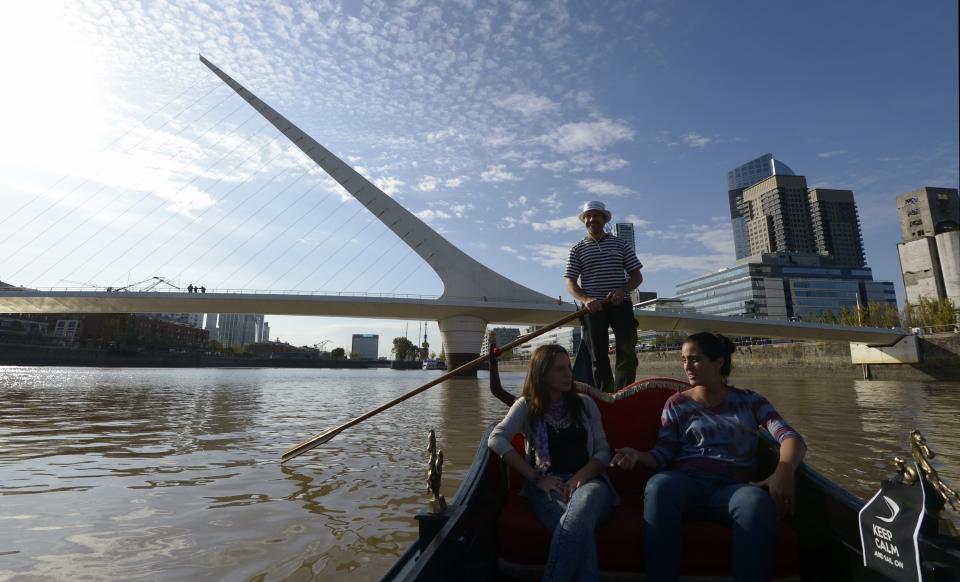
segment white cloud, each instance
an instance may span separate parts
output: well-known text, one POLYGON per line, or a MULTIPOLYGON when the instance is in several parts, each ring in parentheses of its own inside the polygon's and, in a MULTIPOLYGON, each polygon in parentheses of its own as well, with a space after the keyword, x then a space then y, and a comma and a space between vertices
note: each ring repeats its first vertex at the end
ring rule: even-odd
POLYGON ((641 218, 635 214, 630 214, 624 217, 623 221, 632 223, 637 226, 644 226, 650 224, 649 221, 641 218))
POLYGON ((466 178, 462 176, 454 178, 448 179, 444 181, 444 185, 448 188, 457 188, 461 186, 464 182, 466 178))
POLYGON ((508 208, 512 208, 522 206, 526 206, 528 200, 526 196, 521 195, 514 200, 508 200, 507 203, 508 208))
POLYGON ((833 157, 846 154, 848 152, 845 150, 835 150, 833 151, 821 152, 816 155, 820 158, 827 159, 833 157))
POLYGON ((538 232, 547 231, 567 232, 581 230, 584 228, 583 224, 576 215, 567 217, 549 220, 545 222, 536 222, 532 223, 533 230, 538 232))
POLYGON ((608 196, 624 196, 634 193, 631 189, 626 187, 602 180, 596 179, 586 179, 578 181, 578 187, 590 193, 608 196))
POLYGON ((559 201, 557 193, 553 193, 541 199, 540 202, 545 205, 549 209, 555 211, 560 209, 562 207, 562 203, 559 201))
POLYGON ((691 147, 701 149, 705 147, 716 139, 701 135, 695 132, 688 132, 680 137, 680 140, 685 144, 691 147))
POLYGON ((518 112, 526 116, 533 116, 543 114, 557 109, 558 105, 549 98, 531 93, 515 93, 507 97, 499 99, 494 103, 499 106, 509 110, 518 112))
POLYGON ((501 164, 487 166, 487 170, 481 173, 481 180, 485 182, 493 182, 516 181, 520 179, 510 172, 505 170, 505 166, 501 164))
POLYGON ((426 134, 426 141, 431 144, 447 140, 464 140, 464 135, 452 127, 434 132, 430 132, 426 134))
POLYGON ((379 188, 386 194, 391 197, 394 197, 399 191, 400 186, 402 186, 405 182, 393 177, 384 177, 374 180, 375 185, 379 188))
POLYGON ((532 252, 531 260, 545 267, 554 268, 563 268, 566 264, 567 259, 569 255, 570 247, 566 245, 545 244, 526 245, 532 252))
POLYGON ((729 265, 730 257, 726 255, 693 255, 651 254, 643 253, 640 259, 644 266, 644 271, 649 273, 674 270, 697 273, 704 273, 722 268, 729 265))
POLYGON ((690 232, 686 235, 687 238, 698 242, 714 253, 724 253, 728 255, 728 259, 733 259, 734 253, 734 246, 732 230, 729 226, 723 225, 712 226, 700 225, 693 225, 690 232))
POLYGON ((623 122, 606 119, 601 119, 597 121, 569 123, 561 126, 541 138, 542 142, 557 151, 563 153, 575 153, 588 150, 595 151, 601 151, 610 145, 619 142, 632 140, 635 132, 623 122))
POLYGON ((500 250, 511 254, 517 254, 518 251, 514 248, 508 245, 502 245, 501 247, 500 245, 500 250))
POLYGON ((435 191, 439 183, 439 179, 433 176, 428 176, 423 177, 416 187, 419 190, 425 192, 431 192, 435 191))
POLYGON ((428 224, 433 224, 438 220, 451 218, 451 215, 439 209, 427 209, 413 214, 428 224))

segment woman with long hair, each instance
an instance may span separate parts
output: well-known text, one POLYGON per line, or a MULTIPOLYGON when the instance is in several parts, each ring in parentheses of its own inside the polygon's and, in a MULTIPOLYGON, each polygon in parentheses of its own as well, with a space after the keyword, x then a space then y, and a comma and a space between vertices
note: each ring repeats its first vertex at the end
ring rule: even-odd
POLYGON ((487 446, 527 480, 522 493, 528 498, 535 513, 552 534, 548 559, 544 569, 543 580, 598 580, 598 571, 594 533, 598 521, 608 513, 616 501, 616 495, 604 471, 610 460, 610 452, 601 422, 599 410, 591 398, 575 391, 570 359, 566 349, 557 345, 545 345, 536 349, 531 358, 521 397, 516 400, 505 417, 493 430, 487 446), (513 449, 511 441, 521 431, 526 439, 526 460, 513 449))
POLYGON ((755 392, 728 385, 735 345, 722 335, 703 332, 688 336, 682 346, 682 361, 691 388, 668 399, 663 409, 657 444, 652 450, 643 452, 628 448, 617 450, 611 463, 630 470, 638 463, 656 472, 646 485, 644 501, 644 545, 648 581, 677 581, 682 547, 681 519, 685 515, 698 514, 733 526, 733 570, 736 581, 771 580, 777 518, 792 514, 794 505, 794 475, 806 452, 802 437, 784 421, 767 399, 755 392), (756 469, 756 455, 761 425, 780 443, 779 463, 773 474, 759 482, 752 483, 756 469))

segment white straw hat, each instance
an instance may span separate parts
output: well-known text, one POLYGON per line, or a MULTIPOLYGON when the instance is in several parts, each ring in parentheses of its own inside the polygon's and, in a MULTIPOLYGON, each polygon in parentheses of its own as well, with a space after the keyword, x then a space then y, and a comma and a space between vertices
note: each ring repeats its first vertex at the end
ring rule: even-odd
POLYGON ((585 222, 584 218, 586 213, 592 211, 601 212, 604 216, 606 222, 610 222, 612 218, 611 212, 606 209, 603 202, 595 201, 589 201, 584 204, 580 213, 579 218, 581 222, 585 222))

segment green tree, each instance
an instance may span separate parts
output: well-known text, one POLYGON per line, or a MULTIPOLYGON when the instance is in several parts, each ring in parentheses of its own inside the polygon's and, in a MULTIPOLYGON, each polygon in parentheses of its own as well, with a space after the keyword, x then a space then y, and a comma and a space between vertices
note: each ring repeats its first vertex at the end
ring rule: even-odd
POLYGON ((345 349, 341 347, 336 347, 331 352, 331 358, 335 360, 340 360, 346 357, 345 349))
POLYGON ((393 345, 392 352, 396 360, 404 360, 411 359, 416 353, 417 348, 407 337, 398 337, 393 340, 393 345))
POLYGON ((437 357, 436 359, 440 361, 445 362, 446 360, 445 352, 443 348, 441 348, 441 353, 437 357))

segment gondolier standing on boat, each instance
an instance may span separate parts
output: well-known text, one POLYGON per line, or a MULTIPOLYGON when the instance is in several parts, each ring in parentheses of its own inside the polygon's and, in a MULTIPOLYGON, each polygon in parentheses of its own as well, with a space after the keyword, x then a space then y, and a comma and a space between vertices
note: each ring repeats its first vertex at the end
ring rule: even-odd
POLYGON ((617 390, 634 382, 638 362, 636 354, 637 332, 630 293, 642 283, 641 264, 633 248, 624 240, 605 232, 605 226, 613 217, 602 202, 592 201, 584 204, 579 216, 586 228, 586 237, 572 246, 569 254, 564 274, 567 291, 577 300, 585 304, 591 310, 586 319, 586 339, 591 352, 594 386, 608 392, 617 390), (608 353, 609 345, 609 328, 613 329, 615 338, 616 366, 615 375, 611 370, 608 353), (601 302, 608 298, 608 303, 601 302))

